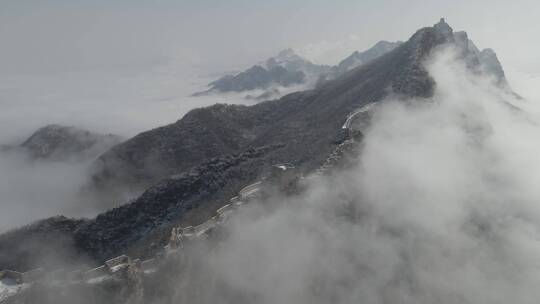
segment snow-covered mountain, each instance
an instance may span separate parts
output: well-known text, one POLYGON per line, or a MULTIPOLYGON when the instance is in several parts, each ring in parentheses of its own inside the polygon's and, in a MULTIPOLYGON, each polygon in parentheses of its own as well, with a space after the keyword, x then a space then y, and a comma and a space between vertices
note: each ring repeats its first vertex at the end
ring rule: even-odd
MULTIPOLYGON (((358 234, 363 235, 363 221, 373 213, 381 212, 381 228, 371 232, 384 238, 396 253, 378 260, 379 248, 362 252, 361 256, 375 256, 376 267, 397 260, 404 262, 384 273, 383 292, 391 284, 404 285, 404 294, 410 295, 418 282, 408 280, 412 260, 417 261, 408 253, 412 243, 423 245, 432 239, 412 236, 404 245, 393 241, 418 231, 417 225, 405 231, 392 224, 392 217, 363 203, 369 196, 336 195, 340 208, 331 209, 325 204, 316 208, 317 214, 295 214, 299 207, 293 204, 315 178, 331 173, 334 168, 354 166, 355 157, 362 151, 367 127, 371 124, 372 110, 387 103, 389 97, 398 106, 410 100, 421 100, 426 104, 433 101, 438 84, 425 64, 437 51, 447 47, 455 50, 468 73, 492 76, 498 84, 505 82, 503 69, 491 50, 479 51, 463 32, 455 32, 442 18, 436 25, 419 29, 404 43, 381 42, 365 53, 355 53, 340 64, 342 71, 320 82, 316 89, 292 93, 281 98, 247 106, 221 104, 192 110, 176 122, 141 133, 103 153, 95 162, 92 181, 95 191, 113 192, 125 186, 141 193, 138 197, 90 219, 71 219, 60 217, 43 220, 0 236, 0 268, 21 270, 18 272, 3 272, 3 276, 19 278, 15 285, 23 285, 29 270, 37 266, 52 268, 59 261, 50 258, 57 252, 67 252, 64 263, 72 265, 77 258, 84 257, 87 269, 67 272, 61 279, 53 278, 53 272, 41 270, 42 279, 28 279, 33 285, 8 297, 16 303, 38 299, 45 303, 56 303, 76 299, 76 303, 133 303, 172 302, 177 298, 196 303, 207 303, 222 300, 226 303, 252 303, 258 296, 235 286, 236 280, 249 287, 252 278, 267 274, 259 272, 246 276, 238 272, 222 276, 200 270, 210 266, 245 262, 248 268, 258 266, 270 250, 291 253, 303 246, 312 254, 330 224, 334 218, 352 225, 352 234, 339 228, 322 241, 330 241, 345 233, 355 241, 358 234), (317 231, 314 243, 279 243, 282 247, 272 249, 272 244, 259 243, 240 259, 234 254, 219 256, 220 249, 239 246, 246 242, 255 242, 246 231, 262 230, 264 235, 295 234, 317 231), (262 226, 242 227, 232 226, 240 235, 231 246, 227 244, 227 220, 234 211, 251 202, 259 203, 253 212, 262 226), (271 203, 276 195, 290 208, 273 222, 265 219, 277 208, 271 203), (294 223, 295 231, 281 230, 281 221, 300 218, 305 222, 294 223), (211 261, 200 260, 200 256, 211 256, 211 261), (320 216, 324 221, 309 221, 320 216), (349 203, 354 200, 360 201, 357 206, 349 203), (249 200, 254 193, 258 195, 256 199, 249 200), (35 248, 47 248, 45 253, 35 248)), ((266 74, 275 69, 292 73, 307 73, 318 70, 289 49, 259 66, 228 79, 231 88, 251 87, 275 79, 266 74), (241 80, 242 85, 230 84, 241 80)), ((345 291, 356 290, 359 286, 348 284, 357 273, 371 276, 374 270, 364 265, 354 265, 349 262, 358 253, 346 250, 338 251, 347 261, 342 271, 336 271, 331 281, 345 291)), ((311 280, 299 290, 316 289, 314 300, 327 302, 337 297, 334 286, 319 282, 329 268, 317 268, 320 273, 307 266, 311 280)), ((458 223, 459 230, 467 230, 467 236, 482 234, 482 242, 490 242, 492 230, 479 219, 480 223, 458 223)), ((268 282, 278 284, 276 279, 291 275, 291 271, 277 271, 268 282)), ((465 127, 473 133, 490 129, 465 122, 465 127)), ((406 213, 408 201, 401 201, 397 213, 406 213)), ((339 250, 351 240, 346 238, 334 244, 339 250)), ((471 139, 470 150, 481 150, 480 144, 471 139)), ((321 193, 315 192, 307 196, 307 204, 321 193)), ((434 267, 430 259, 421 269, 434 267)), ((293 261, 302 265, 305 255, 293 261)), ((451 145, 451 154, 461 153, 451 145)), ((390 152, 382 150, 370 151, 374 154, 390 152)), ((450 254, 445 246, 440 246, 445 254, 450 254)), ((460 303, 460 295, 450 298, 460 303)), ((452 195, 462 189, 451 188, 452 195)), ((394 135, 382 132, 385 139, 394 135)), ((436 250, 428 246, 427 253, 436 250)))
POLYGON ((199 95, 213 93, 242 92, 256 90, 264 90, 254 97, 252 93, 246 97, 261 101, 281 96, 280 88, 281 89, 297 85, 307 85, 308 88, 338 77, 344 73, 352 69, 368 62, 390 51, 402 42, 394 42, 380 41, 368 50, 361 52, 356 51, 348 57, 341 61, 338 65, 334 66, 315 64, 297 54, 291 48, 280 51, 277 55, 266 60, 244 71, 234 75, 227 75, 209 84, 209 89, 194 95, 199 95))

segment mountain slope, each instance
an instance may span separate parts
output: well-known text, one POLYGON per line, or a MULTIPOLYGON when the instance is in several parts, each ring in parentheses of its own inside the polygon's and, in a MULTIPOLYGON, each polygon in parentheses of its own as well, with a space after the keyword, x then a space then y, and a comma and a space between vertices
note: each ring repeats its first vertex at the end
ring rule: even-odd
POLYGON ((252 140, 257 117, 251 117, 248 107, 232 105, 216 105, 203 109, 196 109, 189 112, 180 120, 172 124, 139 134, 126 142, 113 148, 99 157, 95 164, 96 173, 93 177, 95 183, 99 188, 106 187, 116 187, 122 185, 128 185, 135 190, 140 190, 166 176, 188 170, 207 159, 221 155, 233 153, 244 147, 252 140))
POLYGON ((434 27, 420 30, 406 43, 370 63, 350 71, 334 81, 330 81, 313 90, 291 94, 279 100, 268 101, 252 106, 225 106, 219 105, 191 111, 180 120, 173 124, 143 133, 115 147, 100 157, 96 165, 96 173, 93 178, 101 188, 115 187, 122 184, 142 190, 151 184, 171 174, 175 174, 194 167, 209 157, 238 152, 243 149, 282 142, 287 142, 288 152, 281 156, 282 161, 292 161, 310 163, 308 167, 313 168, 315 163, 322 158, 306 150, 306 146, 314 145, 322 153, 329 151, 331 144, 341 136, 340 127, 348 114, 355 109, 367 103, 379 100, 388 93, 387 89, 392 88, 394 93, 412 96, 429 96, 432 91, 432 82, 421 64, 421 59, 425 57, 434 46, 453 39, 452 33, 444 34, 434 27))
POLYGON ((95 180, 100 189, 114 189, 120 185, 127 185, 140 191, 153 184, 144 194, 130 203, 104 213, 82 224, 72 234, 77 249, 100 260, 128 251, 137 257, 153 244, 160 243, 168 234, 169 226, 195 224, 237 193, 241 187, 254 181, 273 163, 293 163, 300 171, 310 172, 319 167, 330 153, 346 138, 342 126, 350 112, 371 103, 381 101, 389 94, 406 97, 429 97, 433 94, 435 83, 423 66, 423 61, 444 44, 455 44, 470 61, 470 68, 479 69, 481 64, 478 55, 456 39, 452 29, 442 20, 438 24, 418 30, 408 41, 365 65, 352 69, 336 79, 325 83, 316 89, 288 95, 278 100, 267 101, 251 106, 233 106, 217 105, 191 111, 176 123, 142 133, 102 155, 96 164, 95 180))
MULTIPOLYGON (((137 158, 159 160, 169 175, 184 172, 202 165, 208 157, 213 157, 217 155, 240 154, 251 149, 280 146, 257 157, 258 166, 249 165, 249 170, 244 169, 245 163, 238 163, 233 170, 250 171, 249 178, 231 180, 231 184, 236 185, 232 191, 228 192, 230 196, 263 172, 265 167, 275 163, 289 162, 294 164, 302 171, 309 172, 317 168, 344 137, 341 127, 350 112, 364 105, 381 100, 389 93, 389 88, 397 95, 429 97, 432 93, 434 82, 422 66, 422 60, 439 45, 453 41, 452 32, 448 33, 439 29, 440 25, 420 30, 406 43, 370 63, 352 70, 336 80, 328 82, 316 90, 294 93, 277 100, 263 102, 252 106, 230 106, 218 105, 206 108, 193 110, 175 124, 149 131, 113 149, 116 155, 104 154, 102 158, 116 157, 120 155, 138 155, 137 158), (138 149, 143 144, 164 149, 138 149), (232 141, 225 144, 221 142, 226 138, 232 141), (211 119, 214 123, 206 125, 207 119, 211 119), (183 153, 191 155, 191 158, 184 157, 183 153), (192 143, 188 148, 185 143, 192 143), (128 146, 130 151, 126 152, 128 146)), ((155 175, 151 179, 134 181, 139 185, 149 185, 168 175, 155 175)), ((159 182, 155 187, 164 186, 163 191, 172 194, 179 192, 175 187, 168 187, 159 182)), ((201 199, 193 204, 203 211, 208 203, 207 199, 201 199)), ((133 203, 120 208, 130 209, 137 213, 136 209, 133 203)), ((164 209, 184 203, 171 201, 164 209)), ((111 223, 122 222, 120 218, 110 219, 111 223)), ((108 171, 122 171, 117 167, 111 167, 108 171)), ((104 188, 110 180, 102 179, 104 188)), ((222 195, 220 200, 225 201, 230 197, 222 195)), ((106 159, 102 164, 114 163, 106 159)), ((184 218, 181 214, 177 214, 176 219, 184 218)), ((113 184, 117 184, 119 180, 112 179, 113 184)), ((226 182, 222 187, 226 188, 230 185, 226 182)), ((139 172, 147 172, 145 168, 139 172)))

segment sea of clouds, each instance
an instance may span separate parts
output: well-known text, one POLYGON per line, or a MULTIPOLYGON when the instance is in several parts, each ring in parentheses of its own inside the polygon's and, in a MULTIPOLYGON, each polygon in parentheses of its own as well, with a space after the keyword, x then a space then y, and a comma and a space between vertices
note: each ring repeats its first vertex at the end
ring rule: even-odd
POLYGON ((535 303, 539 297, 540 271, 540 173, 540 117, 527 109, 537 107, 533 102, 521 99, 492 85, 492 80, 471 74, 451 49, 441 52, 426 64, 437 85, 434 97, 427 99, 406 100, 390 97, 380 104, 365 135, 362 151, 355 165, 330 177, 315 179, 303 195, 266 201, 264 206, 254 204, 231 219, 227 238, 218 244, 189 251, 180 274, 168 282, 176 300, 194 303, 359 303, 535 303))

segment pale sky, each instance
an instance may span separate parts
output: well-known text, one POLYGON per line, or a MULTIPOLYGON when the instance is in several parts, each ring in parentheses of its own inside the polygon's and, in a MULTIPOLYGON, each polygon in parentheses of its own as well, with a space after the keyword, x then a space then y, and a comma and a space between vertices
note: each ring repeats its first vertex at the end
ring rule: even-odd
POLYGON ((101 131, 116 132, 128 135, 178 119, 190 108, 218 102, 243 102, 227 97, 222 100, 194 100, 185 98, 221 73, 248 67, 275 54, 282 49, 291 47, 315 62, 334 64, 355 50, 364 50, 380 40, 406 40, 419 28, 432 25, 442 17, 456 30, 466 30, 479 48, 491 47, 496 51, 514 88, 522 95, 540 97, 540 41, 540 23, 537 19, 540 7, 537 1, 457 0, 452 1, 400 0, 329 1, 317 0, 192 0, 0 0, 0 108, 0 139, 17 137, 13 123, 18 123, 25 134, 45 123, 77 123, 90 127, 99 115, 101 131))
MULTIPOLYGON (((540 33, 540 23, 537 18, 540 10, 538 1, 526 0, 508 1, 486 0, 472 1, 396 0, 376 1, 268 0, 213 0, 110 1, 56 0, 0 0, 0 61, 2 73, 41 69, 60 69, 153 64, 174 56, 205 65, 235 66, 245 64, 290 46, 301 49, 309 45, 325 47, 342 43, 353 37, 357 38, 354 44, 361 50, 380 40, 405 40, 418 28, 432 24, 443 16, 457 30, 466 30, 479 47, 490 47, 495 49, 507 67, 540 71, 540 44, 537 38, 540 33)), ((335 58, 323 58, 321 54, 316 60, 330 63, 335 58)))

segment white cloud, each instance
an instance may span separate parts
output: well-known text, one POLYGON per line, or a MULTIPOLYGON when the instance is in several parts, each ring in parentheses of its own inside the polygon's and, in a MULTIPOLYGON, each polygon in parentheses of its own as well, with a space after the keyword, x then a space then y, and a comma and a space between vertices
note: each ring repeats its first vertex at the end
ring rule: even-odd
POLYGON ((219 299, 223 303, 255 301, 259 303, 471 303, 533 303, 540 297, 538 261, 540 254, 540 191, 536 183, 540 180, 540 162, 535 161, 540 153, 540 117, 508 106, 507 101, 517 105, 524 103, 493 87, 488 80, 469 75, 462 64, 454 61, 452 51, 442 52, 428 67, 438 84, 434 97, 427 100, 387 100, 376 112, 373 123, 364 140, 364 148, 356 167, 314 183, 303 196, 266 202, 264 207, 249 207, 232 220, 228 237, 211 250, 196 251, 196 256, 183 261, 184 273, 180 273, 173 286, 178 299, 198 303, 219 299))

